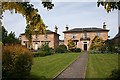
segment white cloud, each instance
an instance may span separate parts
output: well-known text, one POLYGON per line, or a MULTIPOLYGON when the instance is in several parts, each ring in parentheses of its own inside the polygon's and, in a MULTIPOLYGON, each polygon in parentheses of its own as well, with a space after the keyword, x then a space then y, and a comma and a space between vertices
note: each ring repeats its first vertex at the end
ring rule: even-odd
MULTIPOLYGON (((111 37, 111 38, 115 36, 116 33, 117 35, 118 20, 118 16, 117 11, 112 11, 114 12, 108 13, 106 12, 103 7, 97 7, 97 3, 95 2, 56 2, 54 8, 52 10, 48 11, 44 8, 43 7, 40 2, 30 2, 35 5, 35 8, 38 8, 40 14, 43 20, 48 27, 49 29, 54 31, 54 25, 57 25, 59 29, 58 28, 58 33, 60 33, 60 39, 64 39, 64 37, 62 36, 64 36, 62 32, 65 30, 65 25, 69 25, 70 28, 80 27, 95 26, 103 28, 102 27, 102 23, 105 21, 107 25, 110 30, 109 34, 111 37)), ((22 32, 25 27, 25 19, 24 21, 20 15, 18 22, 13 22, 17 20, 16 16, 14 16, 16 14, 13 14, 14 18, 16 18, 12 21, 10 18, 12 17, 10 15, 6 14, 5 13, 6 17, 8 15, 8 16, 4 22, 6 24, 8 24, 10 22, 9 26, 13 24, 15 24, 19 22, 18 26, 21 26, 22 28, 18 30, 14 29, 17 30, 15 31, 22 32), (20 22, 21 21, 23 22, 20 22)))

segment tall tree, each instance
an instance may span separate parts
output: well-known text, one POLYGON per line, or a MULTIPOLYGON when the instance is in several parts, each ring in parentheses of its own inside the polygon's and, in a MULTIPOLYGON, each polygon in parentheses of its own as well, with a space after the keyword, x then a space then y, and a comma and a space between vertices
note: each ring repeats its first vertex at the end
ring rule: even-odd
MULTIPOLYGON (((31 37, 32 34, 36 34, 35 31, 36 30, 37 30, 37 34, 42 34, 46 32, 46 27, 41 17, 38 13, 38 10, 34 8, 34 6, 28 2, 23 2, 26 0, 20 0, 22 2, 15 2, 19 0, 8 0, 10 2, 5 2, 6 0, 1 0, 3 1, 2 4, 2 10, 1 15, 3 11, 4 13, 6 9, 7 10, 9 10, 12 14, 13 12, 17 13, 22 14, 22 17, 23 15, 26 19, 26 24, 27 24, 25 32, 27 38, 28 38, 31 44, 32 35, 31 37)), ((46 8, 49 10, 53 8, 54 4, 53 5, 51 0, 42 0, 42 3, 45 9, 46 8)), ((2 18, 1 16, 0 18, 2 18)))
MULTIPOLYGON (((26 0, 20 0, 21 2, 12 2, 15 1, 19 1, 17 0, 7 0, 10 2, 6 2, 6 0, 2 0, 2 10, 4 13, 6 9, 7 10, 11 11, 11 13, 15 12, 16 13, 22 14, 26 19, 27 29, 29 28, 29 30, 27 30, 27 34, 30 33, 28 34, 33 34, 35 29, 36 29, 40 32, 38 33, 45 33, 45 29, 46 29, 45 25, 41 17, 38 13, 38 10, 34 8, 34 6, 28 2, 22 2, 25 1, 26 0), (29 31, 31 32, 28 32, 29 31)), ((43 6, 49 10, 53 8, 54 4, 53 5, 51 0, 42 0, 42 2, 43 6)), ((29 36, 28 37, 27 35, 28 39, 30 39, 29 36)))
POLYGON ((15 32, 10 32, 8 35, 8 31, 2 26, 2 42, 4 45, 7 44, 18 44, 19 42, 19 41, 15 36, 15 32))
POLYGON ((2 42, 5 43, 5 38, 6 38, 8 33, 6 29, 5 30, 4 26, 2 26, 2 42))

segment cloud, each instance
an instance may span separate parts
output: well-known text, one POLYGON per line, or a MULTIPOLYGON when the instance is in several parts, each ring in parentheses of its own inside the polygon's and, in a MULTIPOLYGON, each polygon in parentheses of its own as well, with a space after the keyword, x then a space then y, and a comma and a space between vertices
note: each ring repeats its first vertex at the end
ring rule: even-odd
MULTIPOLYGON (((110 30, 109 34, 111 37, 112 38, 114 37, 118 30, 117 31, 118 23, 118 12, 116 10, 111 12, 112 13, 107 13, 104 9, 103 7, 97 7, 97 3, 95 2, 54 2, 55 5, 53 9, 49 11, 44 8, 43 7, 40 2, 40 1, 38 2, 30 2, 35 5, 33 6, 38 9, 39 13, 41 16, 44 22, 48 27, 48 29, 52 30, 53 32, 54 30, 54 26, 57 25, 58 27, 58 32, 61 36, 60 35, 60 39, 64 39, 64 36, 62 32, 65 30, 65 26, 68 25, 69 25, 70 30, 71 29, 77 27, 83 27, 94 26, 101 27, 102 29, 102 25, 104 21, 106 22, 107 26, 110 30)), ((17 26, 18 24, 19 28, 21 27, 19 26, 23 27, 20 29, 19 30, 15 29, 17 32, 17 36, 20 32, 24 32, 23 31, 22 29, 25 29, 25 19, 19 15, 19 17, 17 16, 13 16, 15 15, 14 13, 12 17, 11 15, 10 17, 10 13, 5 13, 5 16, 7 16, 5 19, 4 23, 6 24, 10 24, 8 26, 12 25, 16 25, 17 26), (11 19, 14 18, 14 20, 11 19)))

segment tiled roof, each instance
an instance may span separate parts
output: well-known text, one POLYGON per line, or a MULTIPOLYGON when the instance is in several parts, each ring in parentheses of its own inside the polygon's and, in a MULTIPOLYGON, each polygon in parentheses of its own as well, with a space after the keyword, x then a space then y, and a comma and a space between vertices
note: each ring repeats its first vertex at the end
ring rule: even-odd
MULTIPOLYGON (((54 32, 50 30, 46 30, 47 35, 48 34, 52 34, 50 33, 56 34, 60 36, 59 34, 54 32)), ((23 35, 25 35, 25 33, 20 34, 23 35)))
POLYGON ((63 32, 63 33, 76 32, 91 32, 104 31, 108 31, 110 30, 99 28, 73 28, 75 29, 68 30, 63 32))

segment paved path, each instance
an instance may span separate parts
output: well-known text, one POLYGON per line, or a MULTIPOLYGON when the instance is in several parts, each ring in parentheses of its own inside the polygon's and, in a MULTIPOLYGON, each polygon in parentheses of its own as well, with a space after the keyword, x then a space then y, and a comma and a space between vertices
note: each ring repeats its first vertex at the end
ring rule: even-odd
POLYGON ((65 70, 59 75, 58 74, 57 78, 54 79, 57 80, 61 79, 65 78, 63 79, 68 78, 73 78, 75 79, 73 80, 82 78, 82 80, 85 78, 86 71, 88 59, 88 54, 89 53, 85 52, 74 62, 65 70))

